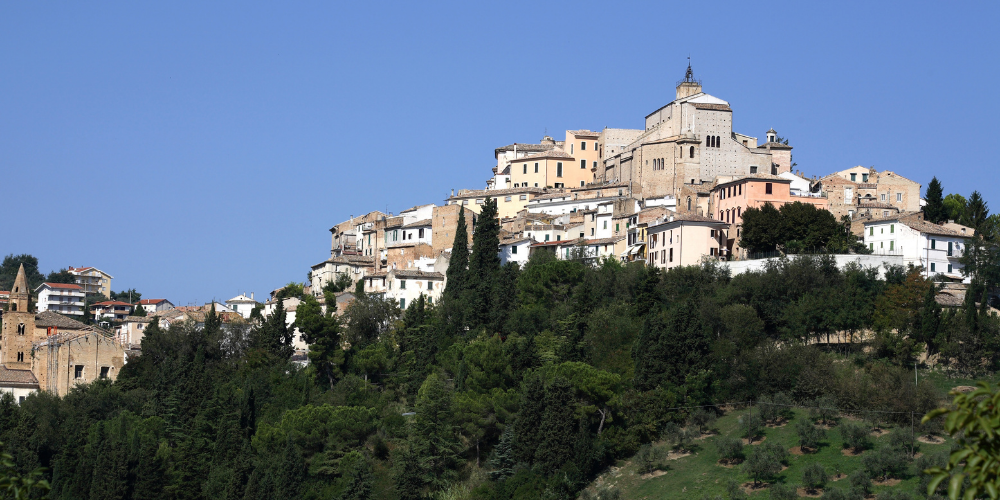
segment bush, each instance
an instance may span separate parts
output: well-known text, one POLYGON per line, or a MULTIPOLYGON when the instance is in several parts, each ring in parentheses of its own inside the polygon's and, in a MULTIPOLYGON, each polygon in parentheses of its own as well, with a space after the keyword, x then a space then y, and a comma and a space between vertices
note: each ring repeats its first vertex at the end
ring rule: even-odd
MULTIPOLYGON (((949 452, 941 452, 936 454, 928 456, 923 456, 917 459, 915 463, 915 467, 918 472, 934 467, 938 467, 943 468, 947 466, 949 458, 949 452)), ((918 492, 926 492, 930 482, 934 477, 933 475, 920 473, 919 480, 918 492)), ((941 482, 937 488, 936 492, 942 496, 946 495, 946 490, 947 482, 941 482)))
POLYGON ((667 425, 662 435, 663 439, 674 448, 681 451, 688 451, 692 449, 692 444, 693 440, 700 436, 700 432, 694 429, 682 428, 672 423, 667 425))
POLYGON ((871 444, 868 428, 860 424, 852 422, 846 422, 839 427, 844 443, 845 447, 849 448, 857 452, 870 448, 871 444))
POLYGON ((776 483, 769 488, 769 500, 798 500, 797 492, 793 486, 785 485, 780 483, 776 483))
POLYGON ((912 497, 908 494, 904 492, 896 490, 887 490, 882 492, 877 495, 876 500, 912 500, 912 497))
POLYGON ((803 471, 803 487, 812 492, 813 492, 824 487, 828 479, 828 475, 822 465, 818 463, 814 463, 805 467, 803 471))
POLYGON ((720 437, 715 442, 716 448, 721 459, 731 462, 740 461, 744 460, 744 446, 740 440, 732 437, 720 437))
POLYGON ((730 500, 748 500, 748 496, 737 481, 729 480, 726 486, 727 494, 730 500))
POLYGON ((836 401, 832 398, 828 396, 822 396, 807 404, 810 406, 810 417, 820 423, 824 423, 828 425, 834 424, 838 413, 836 409, 836 401))
POLYGON ((717 416, 714 411, 703 408, 698 408, 689 416, 689 423, 698 429, 699 433, 703 433, 710 429, 711 426, 715 423, 717 416))
POLYGON ((818 448, 820 441, 826 437, 826 432, 822 429, 817 427, 809 420, 799 419, 795 425, 795 430, 798 435, 800 441, 800 445, 803 449, 807 448, 814 450, 818 448))
POLYGON ((763 434, 763 422, 759 413, 752 411, 740 417, 739 421, 741 433, 741 436, 747 439, 751 442, 756 438, 763 434))
POLYGON ((781 462, 777 457, 773 449, 769 449, 766 443, 762 445, 754 447, 746 461, 743 464, 743 472, 749 476, 757 485, 760 481, 770 479, 780 472, 781 468, 781 462))
POLYGON ((758 405, 761 417, 764 422, 771 423, 776 423, 781 421, 790 419, 793 415, 791 407, 793 403, 791 399, 783 393, 779 392, 772 397, 767 397, 761 398, 758 405))
POLYGON ((907 455, 903 452, 886 446, 875 450, 875 452, 867 454, 862 457, 862 466, 867 473, 872 477, 882 480, 890 478, 900 478, 907 468, 907 455))

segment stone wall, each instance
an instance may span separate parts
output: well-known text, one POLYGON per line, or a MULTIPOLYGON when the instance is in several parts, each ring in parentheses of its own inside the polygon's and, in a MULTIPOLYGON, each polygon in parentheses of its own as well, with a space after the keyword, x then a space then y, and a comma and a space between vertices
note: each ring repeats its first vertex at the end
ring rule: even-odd
POLYGON ((36 342, 33 347, 32 370, 38 380, 40 389, 50 391, 60 396, 64 396, 74 387, 79 384, 91 383, 103 376, 113 381, 124 364, 124 350, 122 344, 114 339, 95 332, 70 331, 49 336, 40 342, 36 342))

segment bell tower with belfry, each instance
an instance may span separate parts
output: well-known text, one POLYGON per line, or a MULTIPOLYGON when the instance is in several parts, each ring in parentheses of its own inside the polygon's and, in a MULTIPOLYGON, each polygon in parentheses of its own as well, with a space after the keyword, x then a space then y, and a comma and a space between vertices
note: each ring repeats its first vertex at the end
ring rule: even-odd
POLYGON ((8 305, 2 316, 2 328, 0 334, 0 361, 7 369, 16 369, 31 370, 31 350, 35 332, 35 314, 29 310, 31 292, 28 286, 23 264, 19 269, 10 293, 8 305))

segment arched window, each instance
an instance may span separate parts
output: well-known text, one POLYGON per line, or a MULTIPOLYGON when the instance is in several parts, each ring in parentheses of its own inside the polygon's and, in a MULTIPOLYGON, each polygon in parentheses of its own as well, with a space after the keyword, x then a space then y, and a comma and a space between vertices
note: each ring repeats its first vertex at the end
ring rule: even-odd
POLYGON ((695 149, 694 146, 691 146, 689 152, 689 154, 690 158, 694 158, 695 153, 695 149))
POLYGON ((690 211, 691 209, 691 203, 692 201, 690 197, 688 197, 687 200, 687 210, 690 211))
POLYGON ((15 312, 17 311, 17 303, 15 302, 11 302, 11 310, 15 312))
POLYGON ((21 323, 17 326, 17 334, 20 335, 24 335, 25 333, 25 324, 21 323))

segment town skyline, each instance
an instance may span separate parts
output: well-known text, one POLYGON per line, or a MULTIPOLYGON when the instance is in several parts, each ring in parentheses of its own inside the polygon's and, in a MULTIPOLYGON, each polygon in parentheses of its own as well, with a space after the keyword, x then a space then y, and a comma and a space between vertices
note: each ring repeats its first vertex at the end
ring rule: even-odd
MULTIPOLYGON (((542 135, 577 129, 642 128, 638 118, 672 100, 674 83, 682 78, 688 55, 705 91, 733 103, 738 131, 762 138, 770 127, 791 141, 798 170, 818 177, 859 165, 894 171, 925 186, 937 174, 947 194, 979 191, 995 205, 1000 189, 983 174, 992 162, 986 149, 970 146, 988 141, 989 119, 999 104, 986 89, 996 56, 955 49, 977 43, 988 46, 996 35, 984 32, 985 14, 969 21, 919 8, 897 25, 881 26, 892 9, 866 6, 870 15, 859 20, 845 12, 778 8, 767 15, 797 43, 761 41, 761 51, 733 55, 729 46, 694 27, 677 28, 691 42, 664 50, 653 48, 654 36, 594 43, 593 53, 577 53, 567 27, 526 42, 513 36, 492 44, 460 21, 503 16, 501 8, 473 12, 458 9, 445 21, 404 7, 386 15, 382 29, 413 42, 404 48, 350 25, 373 14, 359 6, 340 13, 341 31, 330 28, 334 12, 317 9, 276 13, 253 6, 216 31, 231 12, 221 6, 204 10, 201 19, 189 20, 185 7, 69 8, 39 28, 39 19, 52 14, 34 6, 7 7, 4 41, 18 49, 1 57, 15 76, 0 85, 8 97, 0 123, 0 144, 9 204, 33 208, 19 242, 9 242, 5 253, 37 255, 42 273, 70 266, 94 266, 115 275, 115 289, 135 288, 149 298, 166 298, 179 305, 227 299, 244 292, 263 297, 288 281, 305 281, 308 267, 325 259, 331 225, 372 210, 394 212, 425 203, 443 204, 452 189, 482 189, 493 163, 492 149, 514 142, 536 144, 542 135), (64 205, 38 202, 41 193, 63 200, 86 194, 105 200, 104 207, 82 210, 55 232, 47 225, 66 216, 64 205), (929 138, 932 128, 960 136, 959 146, 915 146, 915 138, 929 138), (805 11, 841 20, 812 28, 799 20, 805 11), (972 101, 941 106, 929 104, 955 95, 956 89, 972 101), (229 36, 233 41, 204 52, 199 48, 229 36), (430 35, 406 21, 412 17, 439 34, 430 35), (87 246, 59 244, 65 238, 96 243, 87 246), (502 68, 505 56, 520 62, 512 71, 502 68), (631 68, 626 78, 605 81, 622 68, 631 68), (941 36, 921 36, 933 24, 941 36)), ((556 13, 573 24, 596 25, 597 6, 584 4, 576 13, 547 6, 523 24, 528 32, 556 13)), ((721 24, 748 38, 755 32, 723 9, 721 24)), ((638 21, 637 33, 655 22, 638 21)))

